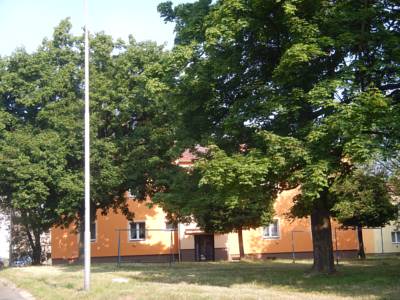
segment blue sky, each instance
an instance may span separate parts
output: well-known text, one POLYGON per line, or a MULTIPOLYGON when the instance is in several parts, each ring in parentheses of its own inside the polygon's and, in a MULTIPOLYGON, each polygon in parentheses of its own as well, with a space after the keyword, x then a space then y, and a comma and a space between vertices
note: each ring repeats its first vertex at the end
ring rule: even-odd
MULTIPOLYGON (((76 34, 80 34, 84 25, 84 0, 0 0, 0 56, 9 55, 18 47, 24 46, 29 51, 34 51, 39 45, 44 37, 50 37, 54 28, 62 18, 70 17, 73 25, 72 32, 76 34)), ((166 42, 169 49, 173 42, 173 23, 165 24, 159 16, 157 6, 162 0, 89 0, 89 8, 90 28, 92 32, 104 31, 116 38, 126 39, 130 33, 139 41, 148 40, 153 40, 161 44, 166 42)), ((195 0, 172 0, 174 4, 193 2, 195 0)))

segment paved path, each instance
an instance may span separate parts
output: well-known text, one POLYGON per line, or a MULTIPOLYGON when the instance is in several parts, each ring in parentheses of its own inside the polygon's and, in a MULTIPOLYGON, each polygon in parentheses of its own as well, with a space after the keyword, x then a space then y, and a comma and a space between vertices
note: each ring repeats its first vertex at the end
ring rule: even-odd
POLYGON ((15 288, 11 286, 10 286, 4 281, 0 279, 0 300, 25 300, 28 298, 21 296, 21 295, 19 291, 15 288))

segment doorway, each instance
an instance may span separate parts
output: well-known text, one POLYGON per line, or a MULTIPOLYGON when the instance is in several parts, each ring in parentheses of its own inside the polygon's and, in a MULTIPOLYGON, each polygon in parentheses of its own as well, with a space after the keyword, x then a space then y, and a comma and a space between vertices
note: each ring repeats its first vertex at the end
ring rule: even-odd
POLYGON ((198 261, 213 261, 214 259, 214 235, 195 235, 195 260, 198 261))

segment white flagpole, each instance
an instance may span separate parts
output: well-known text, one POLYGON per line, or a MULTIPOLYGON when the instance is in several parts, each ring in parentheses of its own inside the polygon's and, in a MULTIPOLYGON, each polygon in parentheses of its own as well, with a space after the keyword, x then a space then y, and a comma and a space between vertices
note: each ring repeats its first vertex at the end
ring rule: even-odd
POLYGON ((88 26, 88 0, 85 0, 85 63, 84 67, 85 79, 85 99, 84 128, 84 173, 85 181, 84 179, 85 190, 84 194, 85 200, 85 218, 84 222, 85 226, 84 237, 84 289, 89 292, 90 286, 90 266, 91 262, 90 227, 91 222, 90 221, 90 125, 89 102, 89 49, 88 26))

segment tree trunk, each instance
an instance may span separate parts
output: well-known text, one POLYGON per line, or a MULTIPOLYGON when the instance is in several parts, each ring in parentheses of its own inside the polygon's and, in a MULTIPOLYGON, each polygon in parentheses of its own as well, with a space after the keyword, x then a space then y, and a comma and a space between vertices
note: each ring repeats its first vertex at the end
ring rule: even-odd
POLYGON ((40 234, 39 232, 35 232, 34 235, 34 243, 35 241, 34 247, 32 253, 32 264, 35 265, 40 265, 41 263, 42 254, 42 250, 40 238, 40 234))
POLYGON ((358 257, 363 260, 366 259, 366 256, 364 248, 363 235, 362 230, 362 226, 358 225, 360 226, 357 226, 358 241, 359 243, 358 257))
POLYGON ((83 263, 84 257, 84 220, 82 219, 80 220, 79 229, 79 254, 78 261, 82 261, 83 263))
POLYGON ((326 273, 330 274, 335 272, 333 248, 331 226, 329 210, 324 207, 318 207, 313 210, 311 217, 311 224, 313 244, 313 251, 314 261, 312 269, 313 272, 322 273, 326 273))
POLYGON ((243 239, 243 235, 242 228, 239 228, 238 231, 238 235, 239 249, 240 259, 244 258, 245 255, 244 250, 243 239))
POLYGON ((32 259, 32 264, 35 265, 40 265, 41 263, 41 249, 40 236, 40 232, 34 232, 34 236, 32 238, 32 235, 27 225, 25 225, 27 235, 30 247, 31 247, 32 253, 31 257, 32 259))

